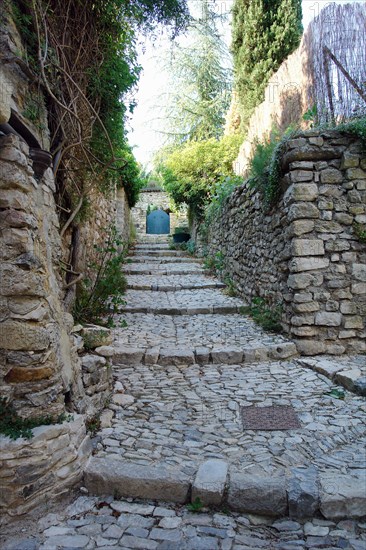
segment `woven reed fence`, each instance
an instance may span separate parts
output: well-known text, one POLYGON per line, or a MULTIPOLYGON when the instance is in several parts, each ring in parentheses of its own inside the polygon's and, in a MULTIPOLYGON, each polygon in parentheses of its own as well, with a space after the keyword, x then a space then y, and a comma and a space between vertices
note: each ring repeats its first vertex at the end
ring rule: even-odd
POLYGON ((355 3, 343 5, 330 4, 311 22, 307 31, 304 36, 305 43, 308 54, 308 73, 312 78, 311 94, 313 103, 317 108, 318 122, 340 122, 358 116, 366 116, 366 6, 362 3, 355 3))

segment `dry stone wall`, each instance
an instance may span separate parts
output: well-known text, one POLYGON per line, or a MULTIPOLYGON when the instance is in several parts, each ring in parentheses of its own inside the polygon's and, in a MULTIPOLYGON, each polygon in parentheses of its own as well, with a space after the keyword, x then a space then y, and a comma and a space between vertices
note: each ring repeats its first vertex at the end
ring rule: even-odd
POLYGON ((283 178, 281 182, 284 193, 276 207, 269 213, 264 210, 261 195, 246 182, 235 190, 226 203, 221 214, 209 228, 207 251, 210 256, 220 251, 225 257, 224 275, 232 278, 240 293, 249 301, 256 296, 264 297, 273 304, 279 301, 283 304, 283 325, 287 333, 295 340, 300 352, 307 355, 321 353, 340 354, 366 351, 365 317, 366 313, 366 245, 360 241, 355 232, 355 224, 366 224, 366 154, 364 145, 356 137, 331 131, 323 132, 307 131, 288 141, 282 161, 283 178))
POLYGON ((83 417, 76 415, 70 421, 55 425, 38 427, 33 430, 33 438, 28 440, 23 439, 13 440, 6 438, 0 438, 1 469, 0 480, 0 525, 7 523, 12 516, 19 516, 33 510, 35 506, 53 499, 66 493, 73 486, 81 480, 84 468, 91 452, 91 445, 90 438, 86 433, 83 417))

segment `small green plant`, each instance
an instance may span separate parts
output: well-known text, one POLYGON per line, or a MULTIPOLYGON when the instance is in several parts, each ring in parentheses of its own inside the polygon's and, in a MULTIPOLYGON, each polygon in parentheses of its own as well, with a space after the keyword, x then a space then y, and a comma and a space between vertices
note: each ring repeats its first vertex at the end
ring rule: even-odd
POLYGON ((360 242, 366 243, 366 224, 362 224, 355 222, 353 225, 354 232, 360 242))
POLYGON ((343 400, 345 399, 345 392, 342 390, 337 389, 333 389, 329 392, 327 392, 323 395, 327 395, 332 397, 335 398, 343 400))
POLYGON ((191 239, 186 243, 186 249, 187 251, 190 255, 194 255, 196 250, 196 248, 195 241, 191 239))
POLYGON ((94 415, 94 416, 87 419, 86 422, 86 428, 89 433, 93 436, 95 436, 98 431, 99 431, 101 427, 101 423, 100 416, 98 415, 94 415))
POLYGON ((224 262, 225 258, 224 254, 220 251, 217 251, 214 256, 206 256, 203 263, 203 267, 209 271, 222 273, 221 272, 223 271, 224 267, 224 262))
POLYGON ((204 505, 199 497, 195 497, 197 498, 191 503, 187 505, 187 509, 192 512, 195 513, 200 513, 202 510, 204 505))
POLYGON ((181 227, 176 227, 174 231, 174 235, 175 234, 189 233, 189 227, 187 226, 179 226, 181 227))
POLYGON ((252 299, 252 303, 250 306, 241 308, 241 313, 247 315, 251 316, 254 321, 261 326, 264 330, 278 333, 282 332, 281 320, 282 314, 282 305, 278 303, 274 306, 270 306, 263 298, 256 297, 252 299))
POLYGON ((50 415, 37 417, 28 419, 24 419, 19 416, 14 407, 6 398, 0 398, 0 433, 14 440, 22 437, 29 440, 33 436, 32 429, 39 426, 57 424, 72 420, 72 416, 63 413, 55 418, 50 415))
POLYGON ((251 161, 250 174, 250 185, 256 189, 260 190, 263 196, 264 207, 268 209, 276 204, 280 195, 281 161, 287 141, 292 137, 295 131, 295 127, 289 126, 285 133, 281 136, 277 130, 272 130, 269 139, 263 143, 257 143, 251 161))
POLYGON ((302 117, 304 121, 310 122, 310 126, 312 129, 316 123, 317 125, 318 121, 318 111, 317 106, 315 103, 313 106, 306 111, 302 117))
POLYGON ((98 257, 97 261, 91 263, 89 266, 96 274, 93 281, 87 279, 82 282, 78 289, 76 302, 74 308, 74 315, 76 322, 83 323, 90 322, 111 327, 114 326, 113 315, 117 313, 120 306, 125 303, 123 296, 127 287, 127 281, 122 271, 122 267, 125 262, 126 254, 127 250, 125 244, 119 236, 115 228, 113 227, 109 229, 107 238, 104 246, 95 246, 98 257))
POLYGON ((228 296, 233 297, 237 296, 237 291, 234 283, 232 279, 228 277, 227 276, 224 280, 226 287, 224 290, 224 293, 228 296))

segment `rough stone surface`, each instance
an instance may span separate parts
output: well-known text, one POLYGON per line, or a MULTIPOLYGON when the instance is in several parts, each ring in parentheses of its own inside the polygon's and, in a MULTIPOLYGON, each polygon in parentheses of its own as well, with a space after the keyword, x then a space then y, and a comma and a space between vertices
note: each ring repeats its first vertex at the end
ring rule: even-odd
POLYGON ((285 478, 265 478, 257 476, 251 476, 233 471, 230 474, 230 483, 228 495, 228 503, 234 510, 268 516, 282 516, 286 514, 287 510, 287 500, 285 482, 285 478))
POLYGON ((320 475, 320 509, 324 517, 330 520, 336 520, 342 518, 360 518, 365 516, 366 502, 366 470, 361 470, 358 476, 353 477, 339 474, 334 472, 328 472, 320 475))
POLYGON ((158 466, 143 466, 120 460, 93 458, 89 463, 85 471, 84 480, 86 487, 95 494, 104 495, 115 495, 138 498, 164 500, 176 502, 186 502, 190 485, 188 477, 177 470, 169 471, 158 466))
POLYGON ((192 487, 192 502, 194 502, 198 497, 204 505, 220 505, 222 501, 226 484, 228 471, 228 465, 226 462, 219 460, 211 459, 201 464, 199 468, 192 487))

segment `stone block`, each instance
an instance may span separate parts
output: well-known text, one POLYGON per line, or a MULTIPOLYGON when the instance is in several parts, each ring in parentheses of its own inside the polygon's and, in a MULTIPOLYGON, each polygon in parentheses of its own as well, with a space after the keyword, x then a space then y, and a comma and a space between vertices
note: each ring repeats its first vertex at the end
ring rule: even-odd
POLYGON ((159 357, 159 364, 163 366, 168 366, 173 365, 177 366, 194 364, 195 362, 193 351, 187 350, 181 350, 173 348, 174 349, 161 349, 159 357))
POLYGON ((336 238, 337 239, 331 239, 326 241, 325 246, 326 251, 329 252, 341 252, 346 251, 350 249, 350 242, 344 239, 340 239, 336 238))
POLYGON ((34 382, 47 379, 51 377, 54 373, 54 369, 51 367, 42 366, 44 367, 12 367, 10 371, 6 375, 3 380, 8 383, 34 382))
POLYGON ((340 310, 342 314, 350 315, 354 315, 358 313, 358 308, 356 302, 350 301, 342 301, 340 305, 340 310))
POLYGON ((84 345, 86 349, 94 349, 103 346, 108 346, 112 344, 112 334, 110 329, 101 326, 95 325, 87 325, 82 328, 81 334, 84 340, 84 345))
POLYGON ((366 283, 366 264, 356 263, 355 262, 352 266, 352 274, 355 279, 366 283))
POLYGON ((306 257, 304 258, 296 258, 292 259, 289 263, 289 268, 290 272, 296 272, 311 271, 328 268, 331 261, 327 258, 311 257, 306 257))
POLYGON ((328 312, 324 311, 322 312, 318 312, 315 316, 315 325, 322 326, 326 326, 337 327, 341 325, 342 320, 342 316, 340 313, 336 312, 328 312))
POLYGON ((364 283, 353 283, 351 286, 352 293, 355 295, 365 295, 366 293, 366 284, 364 283))
POLYGON ((359 315, 356 315, 352 316, 348 316, 344 317, 344 321, 343 325, 345 329, 361 329, 361 331, 364 327, 364 322, 363 318, 359 315))
POLYGON ((293 297, 293 302, 296 303, 303 303, 310 302, 313 300, 313 296, 312 293, 295 293, 293 297))
POLYGON ((291 247, 292 254, 295 256, 311 256, 324 255, 325 253, 324 246, 324 242, 319 239, 299 239, 297 238, 292 240, 291 247))
POLYGON ((111 346, 101 346, 99 347, 98 347, 94 350, 96 354, 97 354, 104 357, 109 358, 113 357, 114 353, 114 348, 111 346))
POLYGON ((314 204, 306 202, 307 203, 296 203, 291 205, 288 212, 288 218, 290 222, 301 219, 317 219, 320 215, 319 210, 314 204))
POLYGON ((160 353, 160 347, 153 347, 149 349, 147 349, 145 354, 144 361, 145 364, 150 365, 157 364, 158 362, 159 357, 160 353))
POLYGON ((326 351, 326 347, 325 343, 321 341, 317 341, 313 339, 309 340, 305 339, 296 339, 295 342, 298 352, 302 355, 316 355, 324 353, 326 351))
POLYGON ((301 315, 291 316, 291 325, 293 326, 314 325, 315 318, 314 315, 309 314, 305 314, 301 315))
POLYGON ((210 354, 213 364, 240 364, 243 359, 243 352, 241 349, 232 347, 234 348, 216 348, 212 349, 210 354))
POLYGON ((234 510, 239 512, 255 514, 266 516, 284 516, 287 511, 287 505, 286 482, 285 477, 275 477, 267 478, 260 476, 249 475, 234 471, 230 471, 230 483, 228 493, 228 504, 234 510))
POLYGON ((272 344, 268 346, 268 355, 269 359, 279 360, 282 359, 287 359, 296 355, 297 355, 297 350, 295 344, 291 342, 285 342, 281 344, 272 344))
POLYGON ((106 360, 104 357, 91 354, 87 354, 89 355, 86 355, 81 358, 82 366, 83 371, 90 373, 94 373, 96 372, 102 367, 106 365, 106 360))
POLYGON ((334 214, 334 221, 347 226, 352 225, 352 224, 354 220, 353 216, 348 214, 344 212, 339 212, 334 214))
POLYGON ((140 348, 131 348, 127 347, 117 346, 114 351, 113 362, 116 365, 120 364, 131 365, 141 364, 144 356, 145 350, 140 348))
POLYGON ((360 162, 360 159, 358 155, 354 155, 351 153, 347 151, 346 150, 343 154, 340 168, 343 170, 345 169, 358 167, 360 162))
POLYGON ((194 502, 198 497, 204 505, 220 505, 222 502, 226 485, 228 470, 228 463, 222 460, 210 459, 201 464, 199 468, 192 486, 192 502, 194 502))
POLYGON ((346 170, 346 175, 347 179, 352 180, 359 179, 357 180, 366 179, 366 171, 361 168, 350 168, 346 170))
POLYGON ((317 302, 311 301, 313 302, 302 303, 293 305, 293 311, 296 313, 309 313, 319 311, 321 305, 317 302))
POLYGON ((334 472, 320 473, 320 510, 324 517, 329 520, 338 520, 343 518, 354 519, 360 518, 365 515, 366 505, 366 480, 364 472, 360 472, 360 476, 352 475, 345 475, 341 474, 337 471, 334 472))
POLYGON ((131 405, 135 402, 135 398, 131 395, 123 394, 118 393, 118 394, 113 395, 112 400, 113 404, 118 405, 123 407, 127 407, 131 405))
POLYGON ((195 349, 195 358, 197 363, 200 364, 206 364, 210 362, 210 348, 200 347, 195 349))
POLYGON ((338 371, 335 377, 336 382, 342 385, 350 391, 361 394, 362 395, 366 395, 366 378, 362 374, 361 370, 355 367, 354 369, 338 371))
POLYGON ((145 466, 121 460, 114 460, 107 458, 96 458, 92 457, 84 472, 84 484, 91 494, 131 498, 137 498, 151 500, 159 500, 168 502, 187 503, 191 479, 177 468, 170 470, 159 465, 145 466))
MULTIPOLYGON (((311 182, 313 179, 313 171, 307 170, 292 170, 290 173, 290 178, 291 182, 296 183, 307 182, 311 182)), ((316 187, 316 195, 318 194, 317 191, 317 186, 313 186, 316 187)), ((305 194, 307 194, 306 190, 305 192, 304 190, 305 194)), ((302 199, 305 200, 309 200, 307 199, 302 199)))
POLYGON ((307 144, 307 140, 304 138, 295 138, 288 141, 288 147, 291 149, 296 148, 303 147, 307 144))
POLYGON ((320 179, 322 184, 333 184, 342 183, 343 179, 343 177, 342 172, 334 168, 328 168, 320 172, 320 179))
POLYGON ((301 220, 296 220, 291 223, 288 230, 289 236, 298 236, 312 232, 315 226, 315 222, 313 220, 299 219, 301 220))
POLYGON ((291 469, 291 475, 288 480, 287 489, 289 509, 289 516, 292 518, 312 518, 318 510, 319 504, 318 471, 313 465, 307 468, 302 468, 300 467, 291 469))
MULTIPOLYGON (((290 288, 297 290, 301 290, 306 288, 312 285, 315 286, 319 286, 323 281, 322 277, 317 277, 310 273, 296 273, 289 275, 287 283, 290 288)), ((317 275, 321 275, 320 273, 317 275)))
POLYGON ((47 349, 51 340, 50 333, 43 327, 33 326, 30 324, 10 320, 6 320, 0 324, 0 347, 9 350, 26 350, 39 351, 47 349))
POLYGON ((339 233, 343 232, 344 228, 338 222, 332 221, 321 220, 317 220, 315 224, 315 231, 319 232, 320 233, 339 233))

